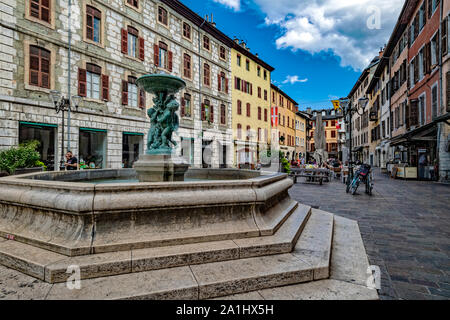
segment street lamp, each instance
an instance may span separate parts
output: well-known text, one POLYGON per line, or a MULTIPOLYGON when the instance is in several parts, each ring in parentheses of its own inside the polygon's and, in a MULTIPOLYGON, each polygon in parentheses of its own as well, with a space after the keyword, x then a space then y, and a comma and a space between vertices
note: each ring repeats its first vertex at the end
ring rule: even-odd
MULTIPOLYGON (((54 105, 56 113, 62 112, 62 127, 61 125, 62 134, 61 151, 60 170, 64 170, 64 162, 65 164, 64 157, 64 111, 72 111, 72 105, 74 106, 76 111, 78 111, 78 107, 81 101, 82 97, 75 95, 70 98, 65 98, 59 91, 55 90, 50 90, 50 98, 54 105)), ((68 135, 68 141, 70 141, 70 128, 67 133, 68 135)))
POLYGON ((358 99, 357 106, 352 107, 352 103, 350 99, 346 98, 340 98, 339 100, 342 107, 343 112, 344 120, 346 124, 350 123, 349 136, 349 150, 350 148, 349 155, 349 177, 347 183, 348 185, 353 178, 353 170, 352 147, 352 130, 351 126, 352 122, 352 114, 356 113, 360 116, 364 114, 367 105, 369 100, 367 97, 362 97, 358 99), (359 109, 362 109, 362 113, 359 112, 359 109))

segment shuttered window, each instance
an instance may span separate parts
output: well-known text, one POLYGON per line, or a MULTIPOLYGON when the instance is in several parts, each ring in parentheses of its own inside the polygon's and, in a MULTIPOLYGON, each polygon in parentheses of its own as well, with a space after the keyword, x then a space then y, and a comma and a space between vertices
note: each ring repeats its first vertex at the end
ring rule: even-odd
POLYGON ((210 49, 210 40, 205 34, 203 37, 203 47, 204 49, 209 51, 210 49))
POLYGON ((242 125, 238 123, 237 126, 237 137, 238 139, 242 139, 242 125))
POLYGON ((204 64, 203 73, 203 84, 207 86, 210 86, 210 66, 208 64, 204 64))
POLYGON ((264 121, 267 122, 268 120, 268 110, 266 109, 264 109, 264 121))
POLYGON ((139 0, 127 0, 127 3, 137 8, 138 8, 139 4, 139 0))
POLYGON ((237 102, 237 114, 240 115, 242 114, 242 103, 239 99, 237 102))
POLYGON ((188 39, 191 39, 191 28, 189 24, 185 22, 183 22, 183 36, 188 39))
POLYGON ((220 122, 222 125, 226 124, 226 106, 223 104, 221 104, 220 109, 220 120, 221 118, 220 122))
POLYGON ((130 26, 126 29, 122 29, 121 34, 121 49, 122 53, 126 54, 131 57, 138 58, 144 62, 145 56, 145 42, 143 37, 139 37, 139 33, 138 30, 130 26))
POLYGON ((86 6, 86 38, 92 41, 99 43, 101 42, 101 12, 95 8, 90 6, 86 6))
POLYGON ((163 24, 167 26, 168 24, 168 15, 167 10, 161 7, 158 7, 158 21, 163 24))
POLYGON ((185 53, 183 57, 183 62, 184 60, 183 67, 183 73, 184 77, 189 78, 190 80, 191 76, 191 59, 190 55, 189 55, 185 53))
POLYGON ((100 98, 100 89, 101 73, 101 69, 99 66, 92 64, 87 63, 89 64, 86 64, 86 96, 87 98, 98 99, 100 98))
POLYGON ((258 120, 261 120, 262 118, 262 111, 261 107, 258 107, 258 120))
POLYGON ((50 0, 29 0, 30 2, 30 16, 34 17, 45 22, 50 23, 50 0))
POLYGON ((221 46, 220 47, 220 53, 219 55, 221 59, 226 60, 226 51, 225 47, 221 46))
POLYGON ((29 84, 32 85, 44 88, 50 88, 50 51, 40 47, 36 46, 30 46, 29 75, 29 84))
POLYGON ((251 112, 250 111, 251 108, 250 103, 247 103, 246 106, 246 113, 247 117, 250 117, 251 112))

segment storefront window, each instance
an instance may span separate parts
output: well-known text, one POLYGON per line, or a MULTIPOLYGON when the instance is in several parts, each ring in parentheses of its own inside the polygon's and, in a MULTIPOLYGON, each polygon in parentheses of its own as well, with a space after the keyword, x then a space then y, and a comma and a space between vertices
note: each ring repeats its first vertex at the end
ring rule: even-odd
POLYGON ((33 123, 23 122, 19 122, 19 143, 24 143, 32 140, 36 140, 40 142, 40 144, 37 150, 40 155, 40 160, 47 166, 47 170, 51 171, 55 169, 55 145, 56 125, 33 123))
POLYGON ((194 162, 194 139, 192 138, 187 138, 181 137, 181 155, 189 164, 193 164, 194 162))
POLYGON ((132 168, 134 163, 134 162, 138 160, 139 156, 142 152, 143 146, 143 133, 134 133, 124 132, 122 142, 122 168, 132 168))
POLYGON ((100 169, 106 167, 106 148, 107 134, 106 130, 85 128, 80 128, 79 141, 79 157, 80 167, 84 164, 86 169, 100 169))

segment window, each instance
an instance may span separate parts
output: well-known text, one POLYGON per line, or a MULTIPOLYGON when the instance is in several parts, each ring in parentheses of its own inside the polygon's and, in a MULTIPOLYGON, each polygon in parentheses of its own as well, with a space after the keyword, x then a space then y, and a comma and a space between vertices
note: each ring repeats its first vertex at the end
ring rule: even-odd
POLYGON ((158 7, 158 21, 164 25, 168 26, 168 15, 167 10, 161 7, 158 7))
POLYGON ((191 29, 190 25, 185 22, 183 22, 183 36, 188 39, 190 40, 191 38, 191 29))
POLYGON ((335 120, 331 120, 331 127, 335 127, 336 125, 336 121, 335 120))
POLYGON ((424 26, 426 21, 425 12, 425 0, 420 8, 419 13, 419 30, 422 30, 424 26))
POLYGON ((264 75, 264 80, 267 80, 267 73, 265 69, 263 73, 264 75))
POLYGON ((240 66, 241 66, 241 57, 238 53, 237 58, 237 65, 240 66))
POLYGON ((30 53, 29 68, 30 72, 29 79, 29 84, 35 86, 46 88, 50 88, 50 51, 36 46, 30 46, 30 53))
POLYGON ((187 93, 185 93, 181 100, 181 110, 180 112, 182 117, 191 117, 191 95, 187 93))
POLYGON ((137 2, 140 0, 127 0, 127 3, 137 8, 138 8, 139 3, 137 2))
POLYGON ((261 75, 261 69, 258 65, 257 70, 257 74, 259 78, 261 75))
POLYGON ((258 120, 262 120, 262 111, 261 107, 258 107, 258 120))
POLYGON ((97 43, 101 42, 100 38, 101 36, 101 12, 98 10, 90 6, 86 6, 86 38, 97 43))
POLYGON ((264 99, 266 102, 268 98, 267 97, 267 90, 264 90, 264 99))
POLYGON ((52 0, 30 0, 30 16, 34 17, 45 22, 50 23, 50 1, 52 0))
POLYGON ((218 75, 218 89, 221 93, 222 92, 228 93, 228 80, 225 76, 225 74, 224 72, 220 72, 218 75))
MULTIPOLYGON (((172 51, 169 51, 166 43, 160 41, 158 44, 154 44, 154 62, 157 67, 163 68, 169 70, 167 71, 172 71, 172 67, 173 63, 172 64, 173 56, 172 51)), ((183 56, 183 68, 185 67, 184 62, 185 56, 183 56)), ((190 61, 190 56, 189 58, 189 63, 190 61)))
POLYGON ((257 132, 257 141, 261 141, 261 132, 262 134, 261 128, 258 127, 257 132))
POLYGON ((240 115, 242 114, 242 103, 239 99, 237 102, 237 114, 240 115))
POLYGON ((86 97, 89 98, 95 99, 99 99, 100 95, 100 87, 101 69, 100 67, 93 64, 86 64, 86 97))
POLYGON ((203 73, 203 84, 206 86, 210 86, 210 66, 208 64, 204 64, 203 73))
POLYGON ((135 28, 131 27, 128 27, 128 40, 127 38, 128 47, 127 52, 129 56, 133 57, 137 57, 137 49, 138 43, 137 45, 138 37, 138 32, 135 28))
POLYGON ((209 51, 210 49, 210 42, 209 38, 205 35, 203 37, 203 47, 204 49, 209 51))
POLYGON ((250 103, 247 103, 246 106, 246 113, 247 117, 250 117, 251 112, 250 110, 251 108, 250 103))
POLYGON ((251 131, 251 127, 248 125, 246 128, 246 139, 248 140, 250 139, 251 131))
POLYGON ((424 49, 422 48, 419 53, 419 62, 418 60, 419 66, 418 65, 419 70, 419 74, 418 76, 419 82, 424 76, 424 49))
POLYGON ((191 59, 190 55, 189 55, 185 53, 184 55, 183 64, 183 76, 190 79, 191 77, 191 59))
POLYGON ((222 60, 226 60, 226 51, 225 47, 221 46, 220 47, 220 57, 222 60))
POLYGON ((426 121, 425 116, 425 94, 419 97, 419 125, 424 125, 426 121))
POLYGON ((438 113, 438 89, 437 85, 436 85, 432 87, 431 94, 432 98, 431 102, 432 116, 432 120, 433 120, 437 117, 438 113))
POLYGON ((268 110, 266 109, 264 109, 264 121, 267 122, 268 120, 268 110))
POLYGON ((138 89, 136 83, 136 78, 134 77, 129 76, 128 79, 128 105, 132 107, 137 107, 138 103, 138 89))
POLYGON ((242 139, 242 125, 238 123, 237 126, 237 137, 238 139, 242 139))
POLYGON ((246 63, 246 70, 249 71, 250 71, 250 62, 247 58, 246 63))
POLYGON ((336 131, 332 130, 334 131, 331 131, 331 137, 334 138, 336 137, 336 131))
POLYGON ((223 104, 221 104, 220 109, 220 124, 224 125, 225 123, 226 125, 226 106, 223 104))
POLYGON ((258 87, 257 92, 258 98, 261 98, 261 89, 262 88, 258 87))

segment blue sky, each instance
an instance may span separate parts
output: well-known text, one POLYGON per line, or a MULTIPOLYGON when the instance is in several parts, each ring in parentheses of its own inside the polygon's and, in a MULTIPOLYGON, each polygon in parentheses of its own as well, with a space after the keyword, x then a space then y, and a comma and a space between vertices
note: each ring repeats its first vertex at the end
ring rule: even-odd
POLYGON ((348 94, 362 70, 387 42, 403 5, 404 0, 231 0, 180 0, 200 16, 213 13, 217 27, 231 38, 235 36, 246 41, 252 53, 258 53, 259 57, 275 68, 271 81, 299 103, 300 110, 310 107, 315 108, 332 108, 330 100, 348 94))

